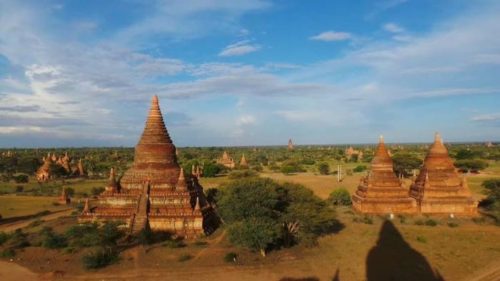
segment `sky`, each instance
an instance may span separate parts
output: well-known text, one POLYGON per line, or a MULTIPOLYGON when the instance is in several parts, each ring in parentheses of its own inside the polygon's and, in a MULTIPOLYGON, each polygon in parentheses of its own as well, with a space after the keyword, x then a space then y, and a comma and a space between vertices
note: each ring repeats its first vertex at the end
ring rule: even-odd
POLYGON ((386 142, 431 142, 435 131, 440 131, 444 141, 500 141, 500 1, 436 0, 325 1, 277 0, 108 0, 65 1, 59 0, 0 0, 0 147, 132 146, 136 144, 142 131, 152 95, 158 95, 169 132, 176 146, 230 146, 285 145, 290 137, 297 144, 351 144, 376 142, 379 135, 384 135, 386 142))

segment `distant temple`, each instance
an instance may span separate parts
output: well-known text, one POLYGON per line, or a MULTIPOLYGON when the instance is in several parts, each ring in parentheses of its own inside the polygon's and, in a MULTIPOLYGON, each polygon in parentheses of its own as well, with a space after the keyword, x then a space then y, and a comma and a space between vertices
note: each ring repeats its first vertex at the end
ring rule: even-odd
POLYGON ((67 152, 62 156, 57 157, 53 152, 52 154, 48 153, 47 156, 42 158, 43 163, 37 171, 36 170, 35 176, 38 182, 45 182, 51 179, 53 176, 51 173, 51 166, 56 165, 62 167, 68 175, 84 176, 85 174, 84 168, 81 159, 77 163, 73 163, 72 159, 68 156, 67 152))
POLYGON ((407 190, 403 185, 401 180, 399 180, 393 170, 393 162, 385 146, 383 137, 381 135, 378 146, 371 164, 371 169, 366 177, 362 178, 356 192, 352 197, 353 205, 354 209, 362 213, 382 214, 401 213, 417 213, 417 207, 416 200, 410 197, 407 190))
POLYGON ((290 151, 293 151, 294 149, 294 145, 292 141, 292 139, 289 139, 287 148, 289 152, 290 151))
POLYGON ((69 205, 71 203, 71 199, 64 186, 62 189, 61 195, 58 200, 60 204, 67 205, 69 205))
POLYGON ((357 160, 360 161, 362 160, 363 156, 363 152, 359 150, 356 150, 351 146, 345 150, 345 153, 347 160, 352 160, 350 159, 354 156, 352 155, 357 155, 357 160))
POLYGON ((249 166, 244 154, 243 154, 240 161, 239 166, 241 168, 248 168, 249 166))
POLYGON ((233 169, 236 167, 235 163, 232 157, 231 158, 227 152, 228 151, 224 151, 222 157, 217 160, 217 163, 222 165, 228 168, 233 169))
POLYGON ((418 176, 410 189, 410 195, 417 200, 419 207, 421 213, 435 213, 452 214, 475 215, 477 211, 477 204, 472 197, 465 177, 460 177, 454 166, 446 148, 443 143, 440 135, 436 133, 434 142, 431 146, 418 176))
POLYGON ((129 228, 131 233, 137 233, 149 226, 152 231, 166 231, 182 237, 191 238, 203 233, 209 207, 203 194, 202 188, 194 177, 187 181, 183 169, 177 164, 176 149, 165 126, 159 105, 158 98, 154 95, 144 131, 135 149, 135 155, 132 167, 126 171, 120 181, 116 180, 114 170, 110 172, 110 181, 107 188, 98 198, 97 207, 90 207, 87 202, 83 212, 79 217, 79 222, 106 221, 124 221, 129 228))

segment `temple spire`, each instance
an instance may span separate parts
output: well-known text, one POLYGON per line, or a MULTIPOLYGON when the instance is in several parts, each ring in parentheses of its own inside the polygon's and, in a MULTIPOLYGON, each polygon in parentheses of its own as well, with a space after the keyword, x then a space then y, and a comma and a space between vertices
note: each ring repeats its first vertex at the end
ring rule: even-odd
POLYGON ((176 187, 176 190, 183 191, 187 190, 187 186, 186 182, 183 168, 181 166, 179 176, 176 187))
POLYGON ((196 199, 196 203, 194 209, 194 211, 200 211, 201 208, 200 207, 199 197, 197 195, 196 199))
POLYGON ((83 209, 82 212, 84 214, 90 213, 89 199, 87 197, 85 200, 85 204, 83 209))

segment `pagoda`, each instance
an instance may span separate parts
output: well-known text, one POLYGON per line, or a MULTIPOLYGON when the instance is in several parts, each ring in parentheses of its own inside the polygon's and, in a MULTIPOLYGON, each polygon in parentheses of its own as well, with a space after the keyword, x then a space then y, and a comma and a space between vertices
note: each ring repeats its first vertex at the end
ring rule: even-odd
POLYGON ((366 177, 362 178, 356 192, 352 197, 353 205, 354 209, 361 213, 382 214, 407 213, 417 213, 417 207, 416 200, 410 197, 407 189, 403 186, 402 182, 396 175, 393 170, 393 162, 389 155, 384 143, 383 137, 381 135, 378 146, 371 164, 371 169, 366 177))
POLYGON ((241 168, 248 168, 249 166, 244 154, 243 154, 240 161, 239 166, 241 168))
POLYGON ((293 151, 294 149, 294 145, 292 139, 290 138, 288 142, 288 143, 287 147, 288 151, 293 151))
POLYGON ((477 204, 472 197, 465 177, 460 177, 451 159, 448 154, 447 148, 445 147, 439 134, 436 132, 434 142, 431 146, 418 176, 410 189, 410 195, 417 200, 419 207, 421 213, 475 215, 477 211, 477 204))
POLYGON ((79 222, 100 221, 123 221, 134 235, 149 226, 150 230, 170 232, 180 237, 190 238, 204 233, 204 217, 201 205, 207 205, 202 190, 196 179, 187 180, 182 169, 177 162, 176 149, 165 126, 158 102, 158 97, 154 96, 143 133, 135 148, 134 163, 124 174, 118 182, 113 168, 110 173, 109 183, 105 190, 98 198, 97 207, 89 208, 87 202, 87 210, 79 216, 79 222))
POLYGON ((228 151, 224 151, 222 157, 217 160, 217 163, 222 165, 228 168, 233 169, 234 169, 236 165, 235 162, 232 157, 231 158, 227 152, 228 151))

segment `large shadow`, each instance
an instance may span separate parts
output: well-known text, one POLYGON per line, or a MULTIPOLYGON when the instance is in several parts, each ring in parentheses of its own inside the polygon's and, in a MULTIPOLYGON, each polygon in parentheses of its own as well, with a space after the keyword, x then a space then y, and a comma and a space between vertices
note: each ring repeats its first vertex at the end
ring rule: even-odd
POLYGON ((368 281, 402 280, 409 281, 442 281, 444 280, 437 271, 434 271, 425 257, 414 249, 405 241, 400 233, 391 221, 385 221, 382 226, 379 234, 379 238, 376 245, 369 251, 366 262, 366 275, 368 281))

